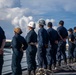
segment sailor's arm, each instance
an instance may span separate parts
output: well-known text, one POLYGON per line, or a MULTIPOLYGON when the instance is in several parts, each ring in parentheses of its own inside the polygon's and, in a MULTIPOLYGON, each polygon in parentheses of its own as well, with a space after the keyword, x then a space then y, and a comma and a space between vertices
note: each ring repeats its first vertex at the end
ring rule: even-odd
POLYGON ((3 39, 2 44, 0 50, 0 54, 3 54, 3 50, 5 45, 6 39, 3 39))

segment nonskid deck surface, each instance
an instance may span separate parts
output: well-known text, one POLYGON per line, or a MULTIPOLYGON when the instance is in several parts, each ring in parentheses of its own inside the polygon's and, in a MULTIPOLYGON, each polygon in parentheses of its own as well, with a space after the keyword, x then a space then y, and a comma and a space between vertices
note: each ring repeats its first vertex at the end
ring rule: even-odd
MULTIPOLYGON (((57 67, 57 70, 52 70, 54 71, 49 72, 49 75, 76 75, 76 63, 72 63, 74 64, 62 65, 61 67, 57 67)), ((25 71, 23 71, 23 75, 27 75, 27 70, 25 71)), ((47 73, 46 75, 48 75, 47 73)))
MULTIPOLYGON (((72 63, 74 64, 62 65, 61 67, 57 67, 57 70, 49 71, 51 72, 47 71, 45 72, 49 73, 44 75, 76 75, 76 63, 72 63)), ((22 74, 23 75, 28 75, 27 72, 27 70, 24 70, 22 74)), ((6 74, 9 75, 13 75, 11 74, 6 74)), ((35 72, 38 73, 38 71, 35 72)), ((32 75, 33 75, 33 74, 32 73, 32 75)))

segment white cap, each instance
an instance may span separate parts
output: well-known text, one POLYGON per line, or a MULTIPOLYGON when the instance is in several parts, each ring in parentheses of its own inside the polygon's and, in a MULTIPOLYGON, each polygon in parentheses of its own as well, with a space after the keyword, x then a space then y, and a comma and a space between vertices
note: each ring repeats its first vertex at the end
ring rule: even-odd
POLYGON ((31 21, 32 22, 29 22, 28 26, 34 28, 35 28, 35 22, 31 21))

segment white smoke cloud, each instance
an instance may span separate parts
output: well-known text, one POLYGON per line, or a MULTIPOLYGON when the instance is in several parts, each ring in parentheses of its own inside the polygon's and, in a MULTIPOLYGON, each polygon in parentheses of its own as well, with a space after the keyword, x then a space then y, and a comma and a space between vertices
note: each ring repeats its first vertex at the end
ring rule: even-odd
POLYGON ((28 8, 22 9, 24 8, 15 7, 17 8, 9 8, 3 9, 0 11, 1 15, 0 13, 0 18, 5 19, 3 20, 10 19, 14 19, 16 17, 26 16, 30 15, 31 12, 30 11, 28 8))
MULTIPOLYGON (((30 21, 34 21, 33 16, 32 18, 32 14, 36 14, 34 13, 33 12, 31 9, 27 8, 21 8, 21 4, 20 0, 0 0, 0 10, 1 8, 0 15, 0 20, 8 20, 12 23, 10 24, 13 25, 15 27, 20 27, 24 33, 22 34, 26 35, 28 31, 28 27, 27 29, 28 26, 27 26, 30 21)), ((55 20, 53 19, 46 19, 46 23, 50 22, 49 21, 55 24, 55 20)), ((36 24, 36 30, 35 28, 36 32, 38 32, 39 27, 38 26, 37 21, 36 24)), ((56 28, 55 25, 54 28, 56 28)), ((46 27, 47 27, 47 26, 46 25, 46 27)))
POLYGON ((21 4, 20 0, 0 0, 0 19, 5 20, 7 19, 8 21, 9 19, 12 20, 17 17, 19 17, 19 18, 23 16, 27 16, 33 13, 31 11, 29 8, 23 8, 19 7, 21 6, 21 4))
POLYGON ((11 22, 11 26, 12 25, 15 27, 20 27, 24 32, 24 34, 27 34, 28 30, 27 27, 29 21, 33 20, 33 17, 31 16, 27 16, 31 14, 29 13, 33 14, 32 13, 28 8, 21 8, 17 7, 15 8, 6 8, 4 11, 3 8, 1 12, 0 10, 1 15, 0 16, 0 20, 5 20, 6 21, 7 20, 11 22), (2 14, 2 12, 3 12, 3 13, 2 14))
POLYGON ((14 28, 19 27, 25 32, 27 32, 23 34, 27 35, 25 34, 27 34, 28 30, 27 26, 28 28, 28 23, 31 21, 33 21, 33 17, 32 16, 26 17, 27 16, 24 16, 20 17, 16 17, 12 20, 12 24, 16 27, 14 28))
POLYGON ((33 20, 33 17, 31 16, 27 17, 23 16, 21 19, 20 17, 19 24, 21 27, 22 28, 26 27, 26 24, 27 26, 29 22, 33 20))
POLYGON ((19 19, 20 18, 16 17, 12 20, 12 24, 16 26, 15 27, 17 26, 18 28, 19 24, 19 19))
POLYGON ((28 31, 27 26, 29 21, 33 20, 33 17, 29 15, 31 14, 32 16, 32 11, 28 8, 23 8, 22 9, 20 0, 0 0, 0 20, 2 20, 6 21, 6 20, 11 22, 11 26, 12 25, 15 27, 19 27, 23 30, 25 35, 26 35, 26 34, 28 31))
MULTIPOLYGON (((27 29, 28 31, 27 26, 29 21, 34 20, 33 16, 34 18, 35 16, 36 20, 40 18, 39 17, 41 18, 42 15, 42 19, 44 17, 47 17, 43 14, 49 13, 52 12, 50 13, 58 11, 62 11, 62 10, 71 12, 72 11, 76 12, 75 8, 76 10, 76 3, 75 5, 76 1, 75 3, 76 0, 65 0, 67 1, 63 0, 65 1, 59 0, 44 0, 46 1, 42 0, 21 0, 21 3, 20 0, 0 0, 0 20, 2 20, 6 21, 7 20, 11 22, 11 25, 14 25, 14 27, 18 27, 18 26, 22 28, 22 29, 26 31, 24 31, 26 34, 27 29), (21 6, 22 4, 22 8, 21 6)), ((55 20, 51 18, 52 19, 46 19, 46 23, 51 22, 53 23, 55 30, 57 27, 57 25, 56 20, 55 20)), ((37 27, 36 30, 37 32, 38 28, 38 24, 35 26, 37 27)))

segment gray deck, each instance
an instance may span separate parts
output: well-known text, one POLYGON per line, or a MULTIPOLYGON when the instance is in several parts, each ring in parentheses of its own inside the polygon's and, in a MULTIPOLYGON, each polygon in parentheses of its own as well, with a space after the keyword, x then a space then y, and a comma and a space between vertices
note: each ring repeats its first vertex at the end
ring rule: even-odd
MULTIPOLYGON (((54 72, 54 70, 51 74, 50 72, 50 75, 76 75, 76 63, 72 63, 74 64, 63 65, 60 67, 59 67, 57 72, 54 72)), ((23 75, 27 75, 27 70, 25 70, 24 72, 23 70, 23 75)))
MULTIPOLYGON (((66 72, 68 73, 64 72, 60 72, 62 73, 50 73, 50 75, 76 75, 76 72, 66 72)), ((21 75, 27 75, 27 71, 23 71, 23 74, 21 75)))
MULTIPOLYGON (((66 72, 68 73, 64 72, 65 73, 61 72, 63 73, 50 73, 50 75, 76 75, 76 72, 66 72)), ((27 75, 27 71, 23 71, 23 74, 21 75, 27 75)))
MULTIPOLYGON (((12 56, 12 52, 11 51, 13 50, 9 49, 5 49, 6 52, 4 54, 4 63, 3 68, 2 75, 7 74, 8 75, 12 75, 7 73, 12 73, 11 68, 11 64, 12 56)), ((76 75, 76 74, 73 70, 71 73, 71 69, 70 68, 69 72, 64 72, 52 73, 54 74, 50 73, 50 75, 76 75)), ((24 52, 24 55, 21 63, 22 67, 22 69, 26 69, 27 68, 26 57, 26 52, 24 52)), ((75 69, 76 72, 76 68, 76 63, 72 63, 74 64, 70 64, 71 67, 72 65, 74 70, 75 69)), ((27 70, 24 70, 23 73, 23 75, 27 75, 27 70)), ((62 67, 65 67, 63 65, 62 63, 62 67)))

